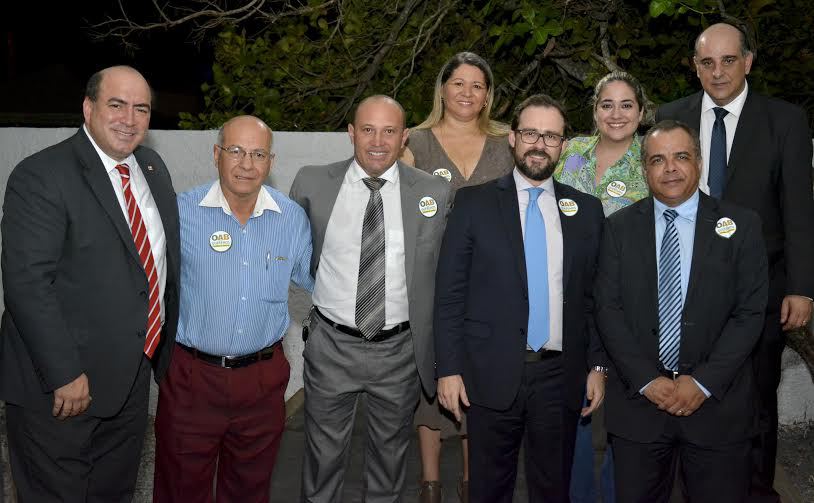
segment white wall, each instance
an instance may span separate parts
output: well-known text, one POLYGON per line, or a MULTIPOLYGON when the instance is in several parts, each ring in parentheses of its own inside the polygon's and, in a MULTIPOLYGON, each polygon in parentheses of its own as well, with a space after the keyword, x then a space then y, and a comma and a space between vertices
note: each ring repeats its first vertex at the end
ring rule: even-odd
MULTIPOLYGON (((216 131, 153 131, 149 133, 146 144, 161 154, 172 174, 176 191, 181 192, 192 187, 216 179, 216 174, 212 154, 212 146, 216 140, 216 131)), ((352 148, 346 133, 318 133, 276 132, 274 136, 275 165, 270 176, 270 184, 287 194, 298 168, 304 165, 329 163, 352 156, 352 148)), ((783 359, 783 377, 779 393, 780 422, 785 424, 814 419, 814 381, 797 353, 787 349, 783 359)), ((4 197, 6 180, 11 170, 23 158, 73 134, 75 129, 0 128, 0 203, 4 197)), ((286 399, 302 387, 302 341, 300 335, 300 323, 311 303, 304 291, 292 289, 290 305, 292 324, 284 341, 286 353, 291 363, 291 378, 286 394, 286 399)))
MULTIPOLYGON (((216 141, 217 131, 173 131, 151 130, 144 144, 159 152, 171 173, 175 189, 179 193, 195 186, 213 181, 217 176, 213 158, 213 145, 216 141)), ((352 157, 352 148, 347 133, 319 133, 275 132, 273 140, 273 149, 276 154, 275 163, 270 176, 270 184, 287 194, 298 169, 305 165, 329 163, 352 157)), ((67 128, 0 128, 0 205, 4 197, 6 181, 11 171, 17 163, 26 157, 75 133, 77 129, 67 128)), ((303 364, 302 355, 303 346, 300 321, 304 318, 310 305, 310 298, 303 290, 293 287, 290 290, 290 310, 292 322, 284 341, 285 351, 291 365, 291 377, 286 394, 286 400, 303 386, 302 377, 303 364)), ((154 413, 155 396, 153 392, 151 405, 154 413)))

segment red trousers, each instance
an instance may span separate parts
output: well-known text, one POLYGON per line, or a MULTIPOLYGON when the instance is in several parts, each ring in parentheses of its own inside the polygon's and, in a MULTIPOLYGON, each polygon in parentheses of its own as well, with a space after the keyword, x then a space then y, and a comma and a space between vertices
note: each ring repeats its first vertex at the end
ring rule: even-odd
POLYGON ((216 495, 218 502, 268 502, 270 493, 270 480, 285 424, 284 393, 289 379, 290 367, 282 349, 276 350, 272 358, 242 368, 226 369, 195 359, 191 354, 176 346, 168 373, 160 385, 157 413, 155 423, 156 452, 153 501, 157 503, 168 502, 211 502, 216 495), (217 466, 216 488, 212 486, 217 466))

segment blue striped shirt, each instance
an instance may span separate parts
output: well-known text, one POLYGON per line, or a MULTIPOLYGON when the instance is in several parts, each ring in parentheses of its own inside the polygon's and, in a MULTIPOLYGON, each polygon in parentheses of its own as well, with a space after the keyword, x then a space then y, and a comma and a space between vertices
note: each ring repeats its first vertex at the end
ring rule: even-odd
POLYGON ((310 225, 303 209, 279 191, 263 185, 254 212, 244 226, 231 214, 220 190, 219 182, 195 188, 178 196, 181 242, 180 316, 177 337, 179 343, 216 355, 239 356, 258 351, 282 339, 289 325, 288 286, 291 281, 311 292, 315 283, 309 272, 312 249, 310 225), (220 246, 209 240, 216 235, 231 242, 228 248, 221 239, 220 246), (220 200, 224 207, 210 205, 210 200, 220 200))

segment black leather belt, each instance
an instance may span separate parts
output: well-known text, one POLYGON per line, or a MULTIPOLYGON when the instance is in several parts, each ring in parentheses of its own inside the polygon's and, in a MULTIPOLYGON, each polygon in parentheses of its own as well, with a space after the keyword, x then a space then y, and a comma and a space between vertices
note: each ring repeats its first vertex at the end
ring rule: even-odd
POLYGON ((257 362, 270 359, 276 350, 280 349, 281 345, 281 341, 278 342, 257 352, 241 356, 223 356, 208 354, 191 347, 176 343, 180 348, 189 353, 194 357, 207 363, 225 368, 238 368, 245 367, 257 362))
MULTIPOLYGON (((386 330, 382 330, 373 337, 367 340, 371 342, 381 342, 410 328, 410 321, 406 321, 386 330)), ((357 329, 339 324, 331 320, 321 313, 319 309, 315 308, 314 310, 323 321, 335 329, 339 331, 357 338, 366 339, 362 333, 357 329)))
POLYGON ((552 350, 543 348, 536 352, 532 350, 527 349, 525 353, 525 362, 536 362, 557 357, 562 355, 562 351, 552 350))
POLYGON ((683 371, 677 371, 669 370, 664 368, 660 368, 659 371, 661 375, 672 380, 678 379, 677 378, 682 375, 691 375, 691 372, 683 371))

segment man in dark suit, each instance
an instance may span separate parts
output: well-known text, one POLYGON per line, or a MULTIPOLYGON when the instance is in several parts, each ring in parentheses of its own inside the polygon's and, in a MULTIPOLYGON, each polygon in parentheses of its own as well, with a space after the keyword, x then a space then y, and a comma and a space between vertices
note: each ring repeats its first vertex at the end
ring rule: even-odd
POLYGON ((439 402, 459 418, 462 405, 467 406, 470 447, 470 502, 512 502, 520 443, 525 439, 526 477, 530 502, 567 502, 578 414, 588 415, 600 405, 604 395, 604 358, 593 321, 592 287, 603 218, 600 201, 550 178, 562 150, 566 123, 562 107, 548 96, 538 95, 526 99, 515 111, 509 142, 513 149, 516 167, 510 174, 483 185, 459 190, 444 236, 438 264, 434 329, 435 333, 439 402), (586 390, 591 405, 580 410, 586 390))
POLYGON ((400 502, 405 478, 406 454, 412 430, 412 417, 419 398, 419 377, 428 395, 434 392, 434 355, 431 336, 435 267, 449 199, 449 186, 444 180, 397 162, 408 136, 403 108, 395 100, 385 96, 372 96, 360 102, 348 131, 354 147, 354 158, 325 166, 306 166, 299 171, 290 190, 291 198, 304 208, 311 222, 313 242, 311 272, 315 280, 309 335, 304 352, 305 428, 306 441, 302 483, 303 501, 329 503, 341 501, 345 466, 358 396, 367 396, 368 429, 365 465, 365 502, 400 502))
POLYGON ((699 131, 704 159, 700 179, 701 190, 715 197, 755 210, 762 219, 763 233, 769 257, 769 299, 763 332, 753 356, 753 361, 761 405, 761 431, 752 453, 754 465, 752 493, 756 500, 780 501, 773 487, 777 441, 777 397, 784 340, 782 331, 807 325, 811 317, 814 292, 814 200, 812 194, 812 141, 807 119, 802 109, 781 100, 760 95, 751 90, 746 79, 755 58, 743 29, 729 24, 714 24, 696 39, 694 60, 703 91, 660 107, 656 118, 681 120, 699 131))
POLYGON ((83 105, 84 125, 73 137, 24 159, 13 171, 7 183, 2 224, 2 268, 6 307, 0 334, 0 395, 7 403, 7 425, 12 472, 20 501, 80 501, 95 502, 130 501, 133 493, 147 421, 147 409, 151 366, 159 380, 167 367, 177 324, 178 230, 177 206, 169 172, 155 151, 139 146, 147 131, 151 110, 151 90, 142 75, 130 67, 113 67, 98 72, 89 80, 83 105))
POLYGON ((608 383, 606 422, 615 456, 617 500, 627 502, 668 502, 671 493, 675 463, 680 456, 684 483, 691 501, 742 502, 749 487, 749 451, 756 424, 755 384, 749 356, 761 333, 768 289, 767 255, 760 237, 760 220, 754 212, 710 197, 697 190, 701 166, 700 145, 694 132, 682 122, 665 121, 654 126, 642 140, 642 163, 652 196, 610 216, 604 229, 597 280, 597 320, 602 340, 612 362, 608 383))

